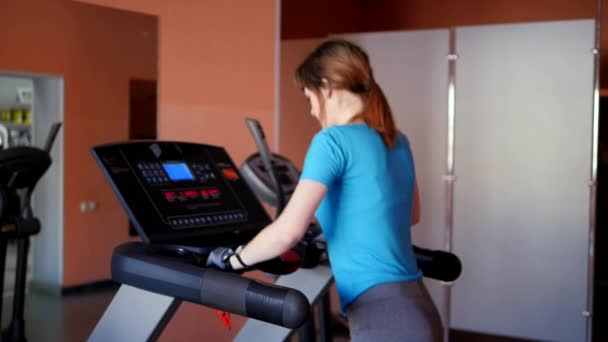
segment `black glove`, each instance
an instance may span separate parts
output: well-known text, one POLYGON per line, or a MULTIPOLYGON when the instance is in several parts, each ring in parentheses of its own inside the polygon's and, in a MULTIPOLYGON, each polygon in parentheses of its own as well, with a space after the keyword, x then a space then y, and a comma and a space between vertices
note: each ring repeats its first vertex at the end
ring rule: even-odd
POLYGON ((224 247, 218 247, 213 250, 209 255, 206 262, 206 267, 215 267, 215 268, 227 271, 234 271, 229 259, 235 253, 232 249, 224 247))

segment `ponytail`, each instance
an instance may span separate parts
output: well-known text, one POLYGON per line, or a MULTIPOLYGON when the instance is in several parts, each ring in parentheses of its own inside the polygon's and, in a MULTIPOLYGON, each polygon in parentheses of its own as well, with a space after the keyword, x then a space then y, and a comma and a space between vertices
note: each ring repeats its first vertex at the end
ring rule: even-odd
POLYGON ((395 144, 395 140, 397 132, 393 117, 393 113, 383 92, 379 85, 370 77, 369 93, 362 115, 361 115, 366 124, 378 132, 382 138, 387 147, 392 148, 395 144))

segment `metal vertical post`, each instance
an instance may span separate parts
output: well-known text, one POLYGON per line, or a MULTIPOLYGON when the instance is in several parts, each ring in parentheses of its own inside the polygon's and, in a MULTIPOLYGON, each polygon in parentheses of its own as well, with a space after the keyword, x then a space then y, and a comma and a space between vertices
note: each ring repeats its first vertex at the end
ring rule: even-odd
POLYGON ((280 152, 281 116, 281 43, 281 16, 282 0, 275 0, 275 51, 274 58, 275 56, 274 95, 275 99, 274 104, 275 107, 273 125, 274 123, 274 150, 278 153, 280 152))
POLYGON ((2 292, 0 295, 0 342, 2 339, 1 329, 2 315, 3 304, 4 290, 4 279, 7 248, 7 239, 2 238, 0 241, 0 288, 2 292))
POLYGON ((316 328, 315 323, 314 310, 311 310, 309 317, 302 326, 298 328, 298 334, 300 342, 312 342, 316 341, 316 328))
POLYGON ((331 313, 331 308, 330 295, 329 290, 326 290, 324 295, 321 298, 318 307, 319 317, 320 339, 321 342, 332 342, 331 313))
POLYGON ((15 279, 15 284, 13 302, 13 309, 12 318, 6 336, 8 340, 15 341, 25 341, 25 320, 24 313, 25 297, 27 268, 27 262, 29 251, 29 236, 17 238, 17 261, 15 279))
MULTIPOLYGON (((455 114, 456 110, 455 105, 455 96, 456 64, 458 57, 456 49, 456 28, 450 29, 449 46, 449 54, 447 55, 449 76, 448 77, 448 125, 447 129, 446 164, 446 173, 443 178, 446 182, 446 210, 445 251, 452 252, 453 228, 453 203, 454 183, 456 178, 454 173, 455 127, 455 114)), ((449 336, 451 301, 451 283, 442 283, 445 289, 446 307, 444 333, 444 341, 449 341, 449 336)))
POLYGON ((589 215, 588 252, 588 280, 587 307, 583 314, 587 319, 586 334, 586 342, 591 342, 593 333, 593 311, 595 272, 595 241, 596 219, 597 181, 598 155, 599 125, 599 96, 600 38, 602 0, 598 0, 595 27, 595 35, 594 46, 592 50, 594 57, 593 95, 592 116, 592 146, 591 165, 589 185, 590 190, 589 215))

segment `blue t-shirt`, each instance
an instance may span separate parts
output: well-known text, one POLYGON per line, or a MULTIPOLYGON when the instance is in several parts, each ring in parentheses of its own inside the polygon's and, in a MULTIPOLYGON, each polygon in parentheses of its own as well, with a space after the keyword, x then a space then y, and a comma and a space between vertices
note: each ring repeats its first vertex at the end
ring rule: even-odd
POLYGON ((368 289, 382 283, 410 281, 420 279, 422 275, 417 266, 413 252, 410 232, 415 176, 413 158, 407 138, 400 132, 393 148, 387 148, 380 135, 366 124, 349 124, 326 128, 315 135, 307 153, 301 177, 324 184, 329 190, 315 213, 327 241, 329 258, 339 294, 342 311, 360 295, 368 289))

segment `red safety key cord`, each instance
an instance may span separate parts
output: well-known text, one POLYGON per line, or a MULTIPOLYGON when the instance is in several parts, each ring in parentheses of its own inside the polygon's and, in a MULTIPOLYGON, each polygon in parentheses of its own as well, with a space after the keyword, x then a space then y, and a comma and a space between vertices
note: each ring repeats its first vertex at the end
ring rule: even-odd
POLYGON ((226 311, 216 310, 216 314, 225 327, 229 330, 230 330, 232 326, 231 322, 231 318, 230 313, 226 311))

